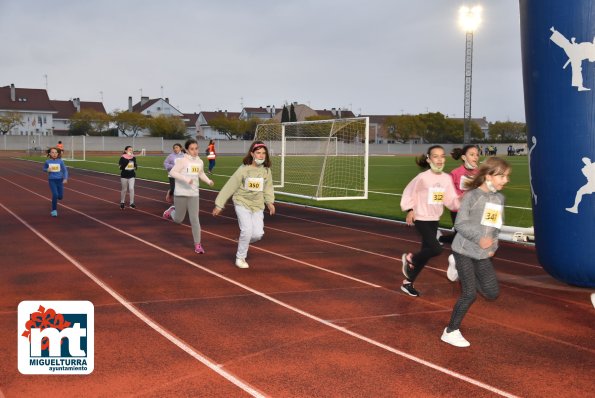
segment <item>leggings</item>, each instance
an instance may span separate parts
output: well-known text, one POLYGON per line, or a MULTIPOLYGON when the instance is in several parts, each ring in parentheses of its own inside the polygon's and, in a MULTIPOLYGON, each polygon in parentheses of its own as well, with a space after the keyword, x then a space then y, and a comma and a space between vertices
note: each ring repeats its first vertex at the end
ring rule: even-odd
POLYGON ((168 191, 170 195, 173 195, 175 191, 175 178, 171 177, 169 177, 169 191, 168 191))
POLYGON ((487 300, 495 300, 499 294, 499 287, 494 269, 490 258, 482 259, 474 259, 455 252, 453 252, 459 277, 461 284, 461 294, 453 309, 447 332, 459 329, 461 322, 472 304, 476 298, 476 292, 479 291, 487 300))
POLYGON ((127 179, 128 178, 121 178, 121 198, 120 203, 124 203, 125 201, 126 193, 127 189, 129 192, 129 199, 131 204, 135 203, 134 202, 134 191, 135 177, 127 179))
POLYGON ((201 243, 201 228, 199 220, 199 197, 197 196, 188 197, 184 196, 174 196, 174 204, 175 208, 171 213, 172 220, 178 224, 182 223, 188 211, 189 220, 190 220, 194 242, 196 244, 201 243))
POLYGON ((412 255, 412 262, 414 267, 410 272, 410 282, 414 282, 417 277, 429 260, 431 258, 440 255, 442 248, 437 239, 436 236, 438 228, 438 221, 415 221, 415 227, 421 236, 422 240, 422 246, 420 251, 412 255))
POLYGON ((52 199, 51 208, 53 210, 57 210, 57 201, 63 199, 63 180, 61 179, 49 179, 49 184, 52 195, 52 199))

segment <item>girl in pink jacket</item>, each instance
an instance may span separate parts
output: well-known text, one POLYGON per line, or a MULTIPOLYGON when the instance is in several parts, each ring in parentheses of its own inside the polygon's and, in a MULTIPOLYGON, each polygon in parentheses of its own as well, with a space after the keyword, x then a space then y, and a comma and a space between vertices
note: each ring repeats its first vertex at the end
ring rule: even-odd
POLYGON ((428 169, 420 173, 406 186, 401 199, 401 209, 407 213, 406 221, 407 225, 414 225, 422 239, 420 252, 414 253, 403 253, 402 258, 402 271, 405 278, 401 287, 402 291, 411 296, 419 296, 419 292, 414 288, 413 283, 430 258, 437 256, 441 253, 442 248, 436 237, 439 220, 445 206, 452 210, 457 210, 460 202, 451 177, 448 173, 443 173, 446 158, 444 148, 439 145, 434 145, 428 148, 427 152, 416 159, 416 163, 423 169, 428 169))

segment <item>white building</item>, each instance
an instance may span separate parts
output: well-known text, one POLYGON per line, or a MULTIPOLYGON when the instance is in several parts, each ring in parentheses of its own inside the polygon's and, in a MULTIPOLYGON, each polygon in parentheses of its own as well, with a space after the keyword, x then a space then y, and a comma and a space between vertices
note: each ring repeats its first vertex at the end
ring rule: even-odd
POLYGON ((0 114, 6 114, 12 112, 19 114, 21 117, 21 124, 12 128, 7 134, 12 135, 53 135, 54 123, 53 116, 58 113, 51 104, 46 90, 42 89, 38 89, 16 88, 13 83, 9 86, 0 87, 0 114))

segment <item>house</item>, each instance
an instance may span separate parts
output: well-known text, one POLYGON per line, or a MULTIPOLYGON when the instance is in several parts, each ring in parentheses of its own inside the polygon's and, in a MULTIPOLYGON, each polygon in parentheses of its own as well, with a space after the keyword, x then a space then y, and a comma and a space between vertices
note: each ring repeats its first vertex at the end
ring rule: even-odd
POLYGON ((257 108, 251 107, 244 107, 240 113, 239 120, 248 120, 253 118, 264 119, 271 119, 275 116, 276 112, 276 107, 267 105, 265 108, 261 107, 257 108))
POLYGON ((54 100, 50 100, 50 103, 57 112, 54 116, 54 135, 68 135, 70 124, 70 119, 74 114, 83 110, 92 110, 101 113, 107 114, 107 113, 102 102, 98 102, 80 101, 79 97, 68 101, 54 100))
MULTIPOLYGON (((333 108, 330 110, 322 109, 324 110, 315 110, 304 104, 298 104, 297 102, 293 102, 294 110, 298 122, 305 121, 309 118, 317 116, 320 117, 324 117, 328 119, 349 118, 355 117, 353 112, 345 109, 337 108, 333 108)), ((273 119, 277 121, 277 122, 281 122, 282 116, 282 107, 275 115, 273 119)), ((290 106, 286 105, 289 111, 290 106)))
POLYGON ((195 113, 189 114, 184 113, 182 117, 186 127, 186 135, 193 138, 197 136, 198 128, 198 124, 197 124, 199 116, 196 112, 195 113))
POLYGON ((214 119, 223 117, 230 119, 239 119, 241 114, 237 112, 228 112, 227 110, 223 111, 219 110, 220 111, 204 111, 199 113, 196 124, 197 131, 196 132, 197 137, 210 140, 211 139, 221 140, 225 140, 229 139, 228 136, 216 130, 209 125, 209 122, 214 119))
MULTIPOLYGON (((151 99, 145 96, 141 97, 140 101, 133 105, 131 96, 128 97, 128 112, 133 112, 141 114, 148 117, 166 116, 181 117, 186 125, 186 120, 184 120, 184 114, 178 110, 172 105, 169 102, 169 98, 164 99, 160 98, 151 99)), ((140 137, 148 135, 148 129, 143 129, 138 131, 136 136, 140 137)), ((118 135, 123 135, 121 131, 118 135)))
POLYGON ((21 115, 21 124, 12 128, 7 134, 12 135, 52 135, 54 127, 53 116, 59 112, 54 109, 50 101, 46 90, 40 89, 17 88, 13 83, 9 86, 0 87, 0 114, 6 114, 10 112, 14 112, 21 115))

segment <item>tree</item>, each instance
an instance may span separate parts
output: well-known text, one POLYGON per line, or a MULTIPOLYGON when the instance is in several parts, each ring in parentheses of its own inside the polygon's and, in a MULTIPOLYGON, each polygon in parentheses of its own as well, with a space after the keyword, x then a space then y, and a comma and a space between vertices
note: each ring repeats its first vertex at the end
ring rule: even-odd
POLYGON ((281 123, 289 122, 290 120, 289 112, 286 106, 284 105, 283 107, 281 119, 281 123))
POLYGON ((297 122, 297 117, 295 111, 294 105, 293 102, 290 106, 290 112, 289 121, 292 122, 297 122))
POLYGON ((186 127, 183 121, 179 117, 171 116, 159 115, 152 120, 149 127, 150 135, 153 137, 162 137, 165 139, 184 139, 186 135, 186 127))
POLYGON ((490 123, 489 129, 490 139, 496 142, 525 142, 527 133, 525 123, 517 122, 512 122, 508 121, 506 122, 498 122, 490 123))
POLYGON ((0 115, 0 133, 3 135, 7 134, 11 130, 15 127, 20 125, 21 127, 24 123, 22 120, 22 115, 17 112, 8 112, 0 115))
POLYGON ((238 119, 229 119, 222 115, 209 121, 209 125, 214 129, 221 133, 225 134, 229 139, 237 139, 243 136, 245 132, 245 122, 238 119))
POLYGON ((115 111, 112 115, 112 121, 116 124, 119 131, 124 135, 128 137, 134 137, 138 136, 138 132, 143 129, 148 127, 150 123, 149 118, 139 113, 126 111, 115 111))
POLYGON ((69 135, 91 135, 100 136, 105 134, 109 126, 110 116, 104 113, 90 109, 86 109, 76 113, 71 116, 70 120, 69 135))

